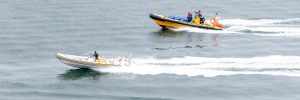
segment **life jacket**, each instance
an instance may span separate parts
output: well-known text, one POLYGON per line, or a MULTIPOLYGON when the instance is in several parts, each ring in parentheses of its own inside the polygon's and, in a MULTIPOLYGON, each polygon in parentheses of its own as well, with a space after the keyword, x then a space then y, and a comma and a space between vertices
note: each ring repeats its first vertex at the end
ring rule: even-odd
POLYGON ((194 20, 194 24, 199 25, 200 25, 200 18, 198 17, 197 16, 194 20))

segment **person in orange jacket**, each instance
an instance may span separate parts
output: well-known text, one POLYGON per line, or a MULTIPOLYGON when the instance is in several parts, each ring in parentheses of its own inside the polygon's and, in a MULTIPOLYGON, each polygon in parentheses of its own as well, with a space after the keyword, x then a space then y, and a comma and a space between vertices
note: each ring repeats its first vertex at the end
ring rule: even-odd
POLYGON ((223 25, 219 23, 220 17, 218 13, 215 13, 217 14, 210 19, 210 23, 214 25, 212 26, 215 26, 221 28, 223 27, 223 25))

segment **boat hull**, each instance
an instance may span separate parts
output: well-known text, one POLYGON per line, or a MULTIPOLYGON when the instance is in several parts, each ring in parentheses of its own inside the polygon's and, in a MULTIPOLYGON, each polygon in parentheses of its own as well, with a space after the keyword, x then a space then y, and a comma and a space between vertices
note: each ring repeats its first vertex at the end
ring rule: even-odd
POLYGON ((178 28, 191 27, 200 28, 207 29, 218 30, 222 30, 222 28, 216 27, 210 24, 206 24, 196 25, 192 23, 189 23, 177 20, 172 19, 162 15, 154 14, 150 14, 149 17, 154 20, 155 23, 164 28, 178 28))
POLYGON ((56 56, 61 62, 67 65, 79 68, 102 68, 114 66, 121 66, 121 62, 122 61, 118 62, 112 59, 106 59, 106 62, 102 62, 90 61, 89 62, 88 57, 80 56, 70 55, 58 53, 57 52, 56 56))

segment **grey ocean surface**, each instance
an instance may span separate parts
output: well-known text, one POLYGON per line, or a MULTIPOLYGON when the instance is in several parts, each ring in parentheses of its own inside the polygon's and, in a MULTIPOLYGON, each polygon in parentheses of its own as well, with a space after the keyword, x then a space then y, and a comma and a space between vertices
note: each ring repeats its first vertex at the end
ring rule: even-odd
POLYGON ((300 100, 300 13, 300 0, 183 0, 53 0, 0 0, 0 100, 7 100, 202 100, 300 100), (220 13, 225 27, 223 31, 217 31, 193 29, 177 29, 164 31, 149 18, 149 13, 184 16, 190 11, 195 11, 201 9, 204 15, 208 20, 216 11, 220 13), (88 55, 94 48, 98 49, 101 56, 119 56, 124 57, 133 52, 133 58, 138 63, 131 66, 122 66, 122 68, 100 69, 79 69, 65 65, 55 58, 56 52, 78 55, 88 55))

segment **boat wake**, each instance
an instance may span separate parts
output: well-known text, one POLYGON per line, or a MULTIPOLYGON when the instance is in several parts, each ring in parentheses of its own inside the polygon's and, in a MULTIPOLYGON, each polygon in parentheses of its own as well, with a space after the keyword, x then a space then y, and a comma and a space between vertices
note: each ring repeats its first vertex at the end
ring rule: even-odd
POLYGON ((180 75, 193 76, 202 76, 206 77, 225 76, 231 75, 252 74, 277 75, 286 76, 295 76, 300 77, 300 56, 283 56, 275 55, 273 56, 260 57, 246 58, 221 58, 199 57, 186 57, 182 58, 160 59, 151 58, 147 59, 134 59, 135 63, 129 66, 116 67, 101 69, 95 69, 102 72, 115 73, 127 73, 143 75, 147 75, 170 74, 180 75))
POLYGON ((228 33, 241 34, 250 34, 262 36, 293 36, 300 37, 300 18, 292 18, 290 19, 260 19, 256 20, 236 19, 224 19, 220 21, 225 27, 223 30, 223 31, 214 30, 210 30, 194 28, 189 28, 177 29, 173 29, 176 31, 184 31, 200 33, 219 33, 224 34, 228 33))
POLYGON ((260 19, 254 20, 238 19, 227 19, 221 20, 221 23, 228 26, 265 26, 277 24, 277 25, 292 24, 296 22, 299 24, 300 20, 300 18, 293 18, 289 19, 260 19))

